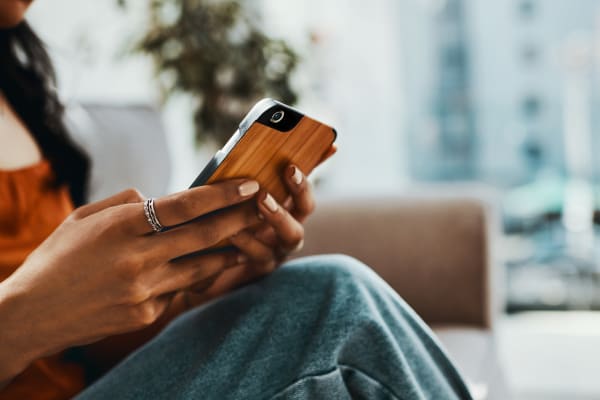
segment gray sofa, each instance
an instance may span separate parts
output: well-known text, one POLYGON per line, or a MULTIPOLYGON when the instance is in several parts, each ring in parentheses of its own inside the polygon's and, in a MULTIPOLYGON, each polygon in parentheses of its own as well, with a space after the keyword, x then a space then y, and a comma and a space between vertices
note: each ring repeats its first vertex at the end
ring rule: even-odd
MULTIPOLYGON (((343 253, 356 257, 370 266, 404 298, 434 330, 471 385, 476 399, 505 400, 510 398, 496 354, 494 327, 493 277, 490 260, 491 214, 485 203, 475 197, 449 197, 438 190, 416 195, 379 198, 327 198, 319 200, 317 211, 306 224, 306 245, 301 255, 328 253, 343 253)), ((128 187, 136 187, 146 194, 159 195, 165 191, 169 174, 169 164, 163 130, 157 113, 151 106, 88 105, 69 108, 69 122, 77 140, 90 152, 94 165, 92 173, 92 199, 101 198, 128 187)))

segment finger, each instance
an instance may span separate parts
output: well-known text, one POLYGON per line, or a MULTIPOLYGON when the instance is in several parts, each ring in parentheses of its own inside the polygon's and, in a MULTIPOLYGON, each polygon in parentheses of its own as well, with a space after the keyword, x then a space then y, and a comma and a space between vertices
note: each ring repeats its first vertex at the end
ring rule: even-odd
POLYGON ((192 256, 172 261, 162 265, 159 269, 153 271, 148 279, 152 281, 151 286, 153 296, 156 296, 181 290, 198 284, 219 274, 224 270, 233 266, 247 261, 247 257, 236 251, 226 251, 196 256, 192 256))
POLYGON ((290 196, 288 196, 284 201, 282 204, 286 210, 291 211, 293 210, 294 206, 294 202, 292 197, 290 196))
POLYGON ((276 247, 279 242, 277 235, 273 227, 265 223, 256 230, 254 232, 254 237, 261 242, 266 245, 272 248, 276 247))
POLYGON ((128 189, 108 198, 77 208, 71 215, 76 219, 82 219, 90 215, 94 214, 107 208, 119 205, 131 203, 137 203, 143 201, 144 199, 143 195, 136 189, 128 189))
MULTIPOLYGON (((162 226, 169 227, 179 225, 211 212, 229 207, 247 200, 259 191, 259 184, 255 181, 244 179, 235 179, 219 183, 194 188, 156 199, 154 204, 157 217, 162 226)), ((147 221, 143 207, 137 207, 130 222, 136 226, 140 234, 152 232, 151 228, 147 221)))
POLYGON ((150 298, 140 303, 133 306, 134 317, 133 321, 129 321, 134 325, 131 327, 136 328, 148 326, 157 321, 160 317, 168 308, 175 294, 176 293, 167 293, 160 296, 150 298))
POLYGON ((147 236, 145 246, 157 261, 166 261, 208 248, 237 233, 242 230, 255 225, 260 222, 255 205, 251 203, 247 203, 212 214, 201 219, 178 227, 158 235, 147 236))
POLYGON ((304 237, 304 229, 301 223, 296 220, 287 210, 277 203, 275 199, 268 193, 263 193, 258 196, 259 201, 258 204, 260 214, 264 217, 264 221, 272 226, 279 240, 281 249, 285 252, 293 250, 300 244, 304 237))
MULTIPOLYGON (((279 247, 281 241, 274 229, 270 226, 268 226, 260 229, 253 234, 254 238, 262 243, 266 246, 273 249, 279 247)), ((275 253, 277 261, 281 261, 290 253, 302 250, 304 245, 304 240, 299 241, 294 248, 290 247, 286 249, 278 249, 284 251, 278 251, 275 253)))
POLYGON ((198 283, 191 286, 186 291, 191 292, 195 294, 200 294, 208 290, 215 282, 220 276, 223 272, 224 271, 221 271, 199 282, 198 283))
POLYGON ((285 182, 290 192, 294 206, 291 214, 302 223, 315 209, 315 203, 312 188, 306 177, 298 167, 290 164, 285 171, 285 182))
POLYGON ((245 285, 275 270, 277 265, 274 261, 270 263, 260 264, 256 266, 252 266, 249 264, 244 264, 230 268, 222 272, 211 286, 202 293, 201 300, 206 301, 225 294, 245 285))
POLYGON ((253 234, 247 231, 242 231, 230 238, 231 243, 241 251, 246 256, 252 261, 261 263, 273 260, 276 258, 273 248, 268 246, 256 238, 255 238, 253 234))

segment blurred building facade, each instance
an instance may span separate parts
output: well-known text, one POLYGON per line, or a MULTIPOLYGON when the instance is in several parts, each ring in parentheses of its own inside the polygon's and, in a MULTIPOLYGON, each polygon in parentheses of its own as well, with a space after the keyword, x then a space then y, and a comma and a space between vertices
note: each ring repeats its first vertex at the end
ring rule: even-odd
MULTIPOLYGON (((600 109, 598 98, 598 63, 600 3, 594 0, 514 0, 497 2, 476 0, 403 0, 400 17, 401 35, 405 39, 402 45, 405 77, 406 135, 412 155, 410 165, 412 176, 424 180, 477 179, 503 185, 511 185, 532 179, 541 169, 550 169, 562 174, 565 169, 565 134, 568 130, 565 119, 565 100, 572 60, 578 50, 590 52, 589 69, 581 76, 589 85, 590 90, 582 97, 592 109, 600 109)), ((593 134, 600 128, 600 119, 591 113, 589 124, 593 134)), ((595 134, 593 142, 587 145, 598 148, 595 134)))

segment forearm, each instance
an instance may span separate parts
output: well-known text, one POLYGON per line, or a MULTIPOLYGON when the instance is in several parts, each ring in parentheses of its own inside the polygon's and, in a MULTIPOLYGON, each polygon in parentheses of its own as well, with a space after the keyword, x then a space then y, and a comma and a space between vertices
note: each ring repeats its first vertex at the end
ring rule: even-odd
POLYGON ((28 325, 29 321, 26 304, 26 294, 21 292, 10 285, 9 279, 0 283, 0 321, 1 325, 0 334, 0 389, 10 382, 10 380, 20 373, 32 362, 43 355, 45 351, 41 346, 36 345, 37 341, 31 336, 37 332, 31 332, 28 325))

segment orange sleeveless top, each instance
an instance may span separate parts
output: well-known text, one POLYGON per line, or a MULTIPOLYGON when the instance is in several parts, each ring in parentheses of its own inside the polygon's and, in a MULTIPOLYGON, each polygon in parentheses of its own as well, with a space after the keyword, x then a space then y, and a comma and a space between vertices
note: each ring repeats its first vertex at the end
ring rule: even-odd
MULTIPOLYGON (((53 175, 49 162, 45 160, 32 166, 16 170, 0 170, 0 281, 5 279, 19 267, 30 253, 56 228, 73 209, 72 201, 66 187, 58 189, 48 187, 53 175)), ((35 361, 23 372, 12 380, 0 393, 0 400, 13 399, 51 400, 71 398, 85 387, 84 372, 81 366, 64 360, 62 353, 54 356, 35 361)))

